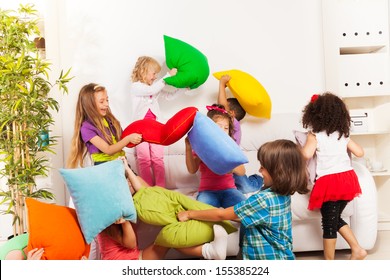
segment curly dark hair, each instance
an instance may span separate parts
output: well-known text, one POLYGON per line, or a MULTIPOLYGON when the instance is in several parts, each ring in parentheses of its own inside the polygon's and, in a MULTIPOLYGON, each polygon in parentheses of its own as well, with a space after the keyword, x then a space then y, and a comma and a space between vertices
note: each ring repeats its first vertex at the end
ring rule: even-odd
POLYGON ((228 106, 230 108, 227 108, 235 113, 235 118, 239 121, 240 121, 245 117, 246 113, 246 112, 236 98, 230 97, 232 98, 227 98, 228 106))
POLYGON ((207 116, 214 121, 215 121, 219 118, 226 119, 229 121, 229 136, 233 138, 233 135, 235 131, 234 129, 232 116, 228 113, 223 105, 214 103, 208 109, 207 116), (217 109, 219 108, 220 110, 217 109))
POLYGON ((309 103, 303 109, 302 123, 304 128, 309 128, 315 133, 322 131, 325 131, 329 135, 335 132, 339 132, 339 140, 343 135, 348 138, 350 134, 351 118, 347 107, 341 98, 330 92, 326 92, 319 95, 314 95, 309 103))

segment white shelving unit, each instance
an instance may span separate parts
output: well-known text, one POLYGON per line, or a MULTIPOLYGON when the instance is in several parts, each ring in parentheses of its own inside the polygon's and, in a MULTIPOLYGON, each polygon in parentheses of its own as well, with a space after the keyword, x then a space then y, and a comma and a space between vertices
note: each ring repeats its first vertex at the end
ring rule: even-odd
POLYGON ((368 162, 381 161, 385 165, 382 172, 372 172, 378 190, 379 229, 390 230, 390 206, 388 202, 390 195, 390 81, 389 28, 389 0, 322 0, 326 85, 328 90, 341 96, 350 110, 351 116, 356 112, 361 112, 360 116, 364 116, 360 120, 365 123, 358 129, 352 130, 351 137, 365 149, 365 157, 368 162))

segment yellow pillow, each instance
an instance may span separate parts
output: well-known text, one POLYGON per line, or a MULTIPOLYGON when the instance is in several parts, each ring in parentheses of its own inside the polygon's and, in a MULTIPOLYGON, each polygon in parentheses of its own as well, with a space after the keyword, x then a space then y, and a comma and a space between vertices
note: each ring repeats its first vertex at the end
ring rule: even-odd
POLYGON ((265 118, 270 119, 272 106, 271 100, 267 92, 263 86, 254 77, 247 73, 239 70, 229 70, 214 73, 213 74, 218 80, 224 75, 229 75, 231 78, 227 85, 228 87, 245 111, 249 114, 256 117, 261 117, 265 118))

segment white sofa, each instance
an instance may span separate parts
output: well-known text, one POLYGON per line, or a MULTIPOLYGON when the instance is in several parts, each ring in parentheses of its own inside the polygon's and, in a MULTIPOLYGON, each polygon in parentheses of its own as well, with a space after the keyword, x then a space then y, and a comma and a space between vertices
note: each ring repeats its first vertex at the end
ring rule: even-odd
MULTIPOLYGON (((269 121, 248 116, 242 122, 242 139, 241 148, 250 161, 246 165, 247 175, 259 173, 259 163, 257 159, 257 150, 263 143, 277 139, 287 139, 294 140, 293 130, 303 131, 298 114, 274 114, 269 121)), ((363 194, 348 204, 343 214, 343 218, 351 227, 362 247, 369 249, 373 248, 377 234, 377 200, 376 187, 373 179, 367 168, 357 162, 353 162, 353 166, 358 175, 363 194)), ((293 250, 297 252, 322 250, 322 238, 321 217, 319 212, 307 210, 308 199, 309 195, 294 194, 292 198, 293 228, 293 250)), ((184 152, 185 147, 184 138, 165 148, 165 158, 166 182, 167 188, 175 190, 195 198, 199 181, 198 175, 190 175, 186 169, 184 152)), ((158 232, 158 227, 140 223, 138 227, 138 234, 139 244, 141 249, 151 243, 158 232)), ((136 168, 133 149, 127 149, 127 156, 132 167, 136 168)), ((340 236, 337 241, 337 249, 343 249, 350 248, 340 236)), ((175 250, 171 250, 166 258, 186 258, 175 250)))

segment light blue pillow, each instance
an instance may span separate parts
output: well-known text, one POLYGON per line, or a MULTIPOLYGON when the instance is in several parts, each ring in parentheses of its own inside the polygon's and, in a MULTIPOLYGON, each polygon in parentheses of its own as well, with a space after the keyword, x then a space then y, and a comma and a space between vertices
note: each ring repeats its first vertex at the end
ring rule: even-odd
POLYGON ((221 129, 213 120, 199 112, 197 112, 194 121, 193 128, 189 131, 188 135, 192 148, 201 160, 216 174, 222 175, 232 171, 235 167, 248 162, 248 159, 234 140, 221 129))
POLYGON ((136 222, 136 212, 133 201, 125 175, 123 163, 121 160, 114 160, 98 165, 89 167, 73 169, 60 169, 60 173, 63 177, 65 181, 75 206, 76 211, 83 235, 89 245, 100 232, 120 218, 136 222))

